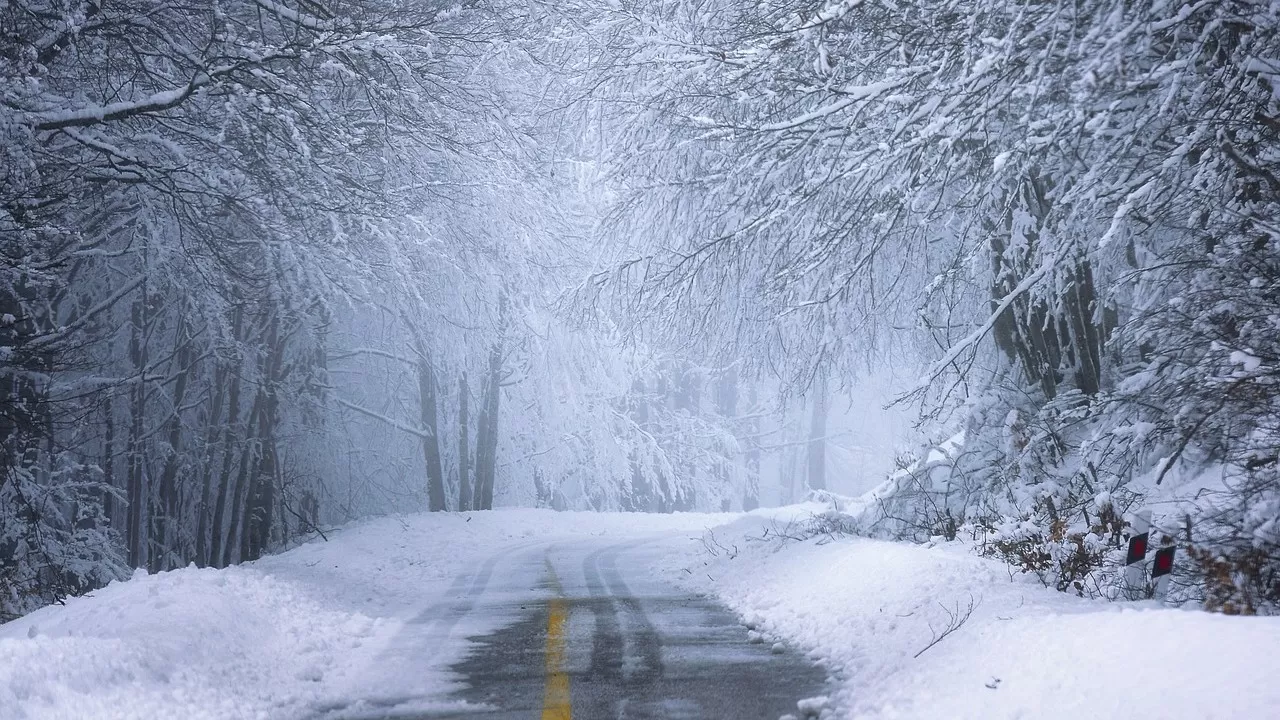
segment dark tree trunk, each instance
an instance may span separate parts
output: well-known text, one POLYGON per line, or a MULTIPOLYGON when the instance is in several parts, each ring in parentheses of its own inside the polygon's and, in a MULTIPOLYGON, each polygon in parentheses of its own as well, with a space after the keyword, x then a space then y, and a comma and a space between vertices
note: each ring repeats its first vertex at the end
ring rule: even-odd
POLYGON ((115 471, 115 422, 112 392, 108 391, 104 396, 103 405, 103 412, 105 427, 101 463, 103 474, 103 481, 105 488, 102 494, 102 505, 104 515, 114 528, 118 526, 117 512, 114 493, 112 491, 116 484, 115 471))
MULTIPOLYGON (((229 531, 225 529, 226 513, 231 502, 232 476, 236 454, 234 443, 234 428, 240 420, 241 375, 238 368, 227 367, 227 376, 230 382, 228 393, 227 411, 221 434, 220 449, 222 460, 218 481, 218 493, 210 529, 210 549, 208 563, 216 567, 223 567, 229 531)), ((240 341, 243 331, 243 310, 237 307, 232 314, 232 337, 240 341)))
POLYGON ((238 439, 237 444, 241 446, 239 468, 229 494, 231 517, 226 532, 220 567, 226 567, 238 559, 234 553, 238 552, 242 561, 245 547, 244 517, 247 499, 251 470, 257 467, 261 451, 259 446, 257 424, 261 411, 262 392, 255 394, 254 402, 248 415, 243 436, 238 439))
POLYGON ((241 544, 241 562, 256 560, 262 556, 269 546, 275 506, 275 487, 279 471, 275 432, 278 402, 273 390, 263 392, 258 443, 259 450, 257 461, 252 471, 250 485, 245 503, 244 527, 241 544))
POLYGON ((501 387, 503 381, 504 347, 504 336, 507 323, 508 300, 504 292, 499 299, 499 324, 498 339, 490 348, 488 368, 482 411, 480 415, 476 450, 475 499, 478 509, 488 510, 493 507, 496 472, 497 445, 501 387))
POLYGON ((197 513, 197 528, 195 542, 195 561, 201 568, 210 564, 210 526, 213 511, 211 506, 214 474, 214 462, 213 449, 216 443, 219 427, 222 423, 223 398, 226 393, 227 371, 225 364, 218 362, 213 377, 213 386, 210 390, 209 411, 206 422, 204 447, 201 454, 201 493, 197 513))
POLYGON ((438 418, 438 391, 437 380, 434 369, 427 358, 425 347, 419 342, 418 352, 419 356, 417 365, 420 409, 420 424, 423 431, 422 444, 427 476, 428 504, 430 512, 446 511, 445 485, 441 459, 438 418))
POLYGON ((147 352, 144 331, 146 320, 146 295, 145 288, 134 301, 131 312, 130 358, 137 375, 131 390, 130 425, 127 449, 128 468, 127 493, 128 511, 127 534, 128 561, 131 567, 138 568, 146 564, 147 558, 143 508, 147 500, 147 490, 145 480, 146 461, 144 444, 145 421, 147 352))
POLYGON ((264 345, 265 356, 262 366, 263 385, 255 402, 259 412, 258 425, 257 461, 252 467, 245 505, 241 543, 241 562, 259 559, 269 546, 275 506, 275 489, 279 473, 276 439, 276 427, 278 423, 279 386, 283 378, 284 344, 280 327, 280 312, 273 312, 264 345))
MULTIPOLYGON (((1069 370, 1075 387, 1087 395, 1097 395, 1102 385, 1102 350, 1108 333, 1105 313, 1100 313, 1090 260, 1080 256, 1074 260, 1069 283, 1059 297, 1056 309, 1044 300, 1025 296, 1018 298, 996 319, 992 334, 998 347, 1017 364, 1029 386, 1038 386, 1045 399, 1054 399, 1069 370)), ((1024 230, 1026 244, 1012 243, 1013 213, 1007 213, 999 226, 993 224, 990 228, 993 267, 992 308, 996 307, 1031 271, 1040 228, 1051 210, 1051 183, 1033 172, 1022 184, 1014 196, 1036 224, 1034 228, 1024 230)))
POLYGON ((1076 387, 1084 393, 1091 396, 1096 395, 1101 390, 1102 378, 1102 347, 1105 335, 1104 330, 1095 319, 1097 315, 1097 301, 1091 266, 1087 259, 1080 259, 1075 265, 1072 284, 1067 291, 1063 302, 1068 334, 1063 343, 1069 350, 1076 387))
POLYGON ((178 540, 179 502, 177 479, 181 461, 182 430, 181 407, 184 402, 189 379, 192 372, 192 349, 190 339, 185 337, 184 324, 180 319, 175 337, 180 346, 175 356, 176 372, 167 434, 168 448, 159 486, 159 495, 156 510, 152 515, 152 549, 150 566, 153 571, 170 569, 175 561, 181 562, 176 555, 178 540))

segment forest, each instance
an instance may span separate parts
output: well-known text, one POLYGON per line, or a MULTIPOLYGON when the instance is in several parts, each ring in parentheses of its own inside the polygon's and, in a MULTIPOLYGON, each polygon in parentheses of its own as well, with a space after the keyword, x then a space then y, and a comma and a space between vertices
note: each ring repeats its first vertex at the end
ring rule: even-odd
POLYGON ((398 512, 487 510, 501 505, 608 511, 738 511, 830 494, 852 455, 843 419, 907 413, 911 431, 879 448, 879 476, 848 517, 854 533, 920 541, 967 536, 984 552, 1065 592, 1113 598, 1130 513, 1153 509, 1153 543, 1179 547, 1174 596, 1229 614, 1280 610, 1280 4, 1255 0, 1030 2, 867 0, 1 0, 0 13, 0 622, 128 576, 136 568, 222 567, 256 559, 355 518, 398 512))

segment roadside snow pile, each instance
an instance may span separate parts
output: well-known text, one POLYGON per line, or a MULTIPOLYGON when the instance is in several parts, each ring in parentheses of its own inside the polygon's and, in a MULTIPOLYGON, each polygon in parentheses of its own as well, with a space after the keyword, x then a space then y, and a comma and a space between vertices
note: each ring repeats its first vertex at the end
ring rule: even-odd
POLYGON ((839 718, 1125 718, 1141 715, 1168 719, 1249 718, 1274 717, 1280 704, 1276 648, 1280 647, 1280 618, 1230 617, 1197 611, 1166 609, 1154 602, 1120 604, 1081 599, 1046 589, 996 561, 973 556, 968 548, 954 544, 931 547, 823 535, 792 541, 802 517, 825 510, 818 504, 753 515, 707 534, 708 553, 672 574, 699 590, 718 596, 766 638, 785 641, 824 663, 840 681, 835 699, 839 718))
POLYGON ((470 514, 425 514, 356 523, 329 534, 330 542, 316 541, 252 564, 220 570, 188 568, 149 576, 140 571, 131 579, 0 626, 0 717, 4 720, 287 720, 320 715, 330 710, 371 710, 413 696, 416 710, 442 709, 441 701, 454 687, 446 669, 466 643, 431 649, 430 656, 413 658, 402 679, 388 674, 384 654, 407 623, 442 601, 455 577, 473 570, 489 557, 517 547, 575 537, 687 531, 692 537, 729 517, 687 514, 659 516, 505 510, 470 514))
POLYGON ((4 718, 56 718, 173 717, 179 707, 184 717, 217 719, 289 714, 341 681, 342 666, 336 660, 355 651, 378 630, 379 621, 359 613, 329 610, 297 591, 295 587, 253 568, 230 568, 224 571, 187 569, 148 576, 142 571, 128 582, 116 582, 90 596, 70 599, 64 607, 46 608, 0 628, 0 700, 4 718))

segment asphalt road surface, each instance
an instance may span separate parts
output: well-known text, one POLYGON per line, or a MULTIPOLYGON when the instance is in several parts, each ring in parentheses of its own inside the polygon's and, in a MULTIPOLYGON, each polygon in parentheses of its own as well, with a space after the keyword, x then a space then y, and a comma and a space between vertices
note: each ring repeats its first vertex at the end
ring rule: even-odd
POLYGON ((565 720, 660 719, 776 720, 787 715, 802 717, 796 702, 825 693, 826 673, 798 654, 783 647, 748 640, 748 632, 729 611, 706 598, 690 595, 654 577, 649 568, 663 557, 658 545, 639 540, 619 544, 616 540, 532 546, 490 560, 454 585, 451 606, 434 610, 422 621, 436 626, 430 637, 457 636, 457 624, 472 616, 501 617, 501 630, 468 638, 474 644, 467 658, 452 668, 466 685, 455 699, 467 701, 468 712, 414 717, 565 720))

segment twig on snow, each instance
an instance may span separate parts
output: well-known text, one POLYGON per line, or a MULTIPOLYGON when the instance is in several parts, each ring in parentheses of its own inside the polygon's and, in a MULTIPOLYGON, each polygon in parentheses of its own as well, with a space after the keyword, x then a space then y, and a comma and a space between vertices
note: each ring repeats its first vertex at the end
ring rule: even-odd
POLYGON ((914 655, 913 659, 919 657, 926 651, 937 644, 964 625, 969 619, 979 603, 970 595, 969 605, 962 611, 957 601, 954 608, 949 608, 941 603, 938 604, 948 616, 948 622, 945 628, 940 633, 934 629, 931 623, 928 625, 934 637, 928 644, 914 655))

